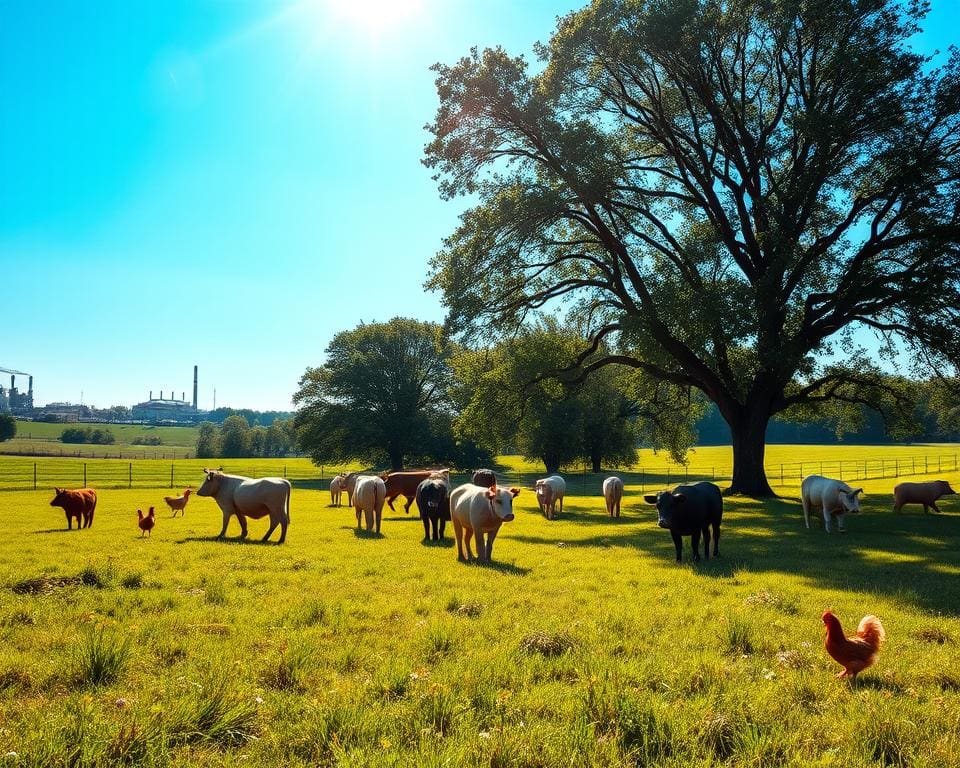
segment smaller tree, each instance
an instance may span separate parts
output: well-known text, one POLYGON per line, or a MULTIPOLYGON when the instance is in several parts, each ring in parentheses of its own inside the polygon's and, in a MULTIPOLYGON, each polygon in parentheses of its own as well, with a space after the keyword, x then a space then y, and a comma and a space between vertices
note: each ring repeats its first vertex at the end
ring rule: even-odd
POLYGON ((208 421, 204 421, 199 424, 198 431, 198 437, 196 447, 196 458, 213 458, 220 455, 220 442, 217 428, 215 424, 208 421))
POLYGON ((266 445, 267 429, 259 424, 250 429, 249 436, 249 454, 253 456, 262 457, 267 455, 265 451, 266 445))
POLYGON ((0 442, 6 441, 15 437, 17 430, 17 424, 15 419, 12 415, 5 413, 0 413, 0 442))
POLYGON ((250 428, 246 419, 240 415, 233 415, 226 418, 220 430, 220 456, 227 458, 242 458, 250 455, 251 443, 250 428))
POLYGON ((287 455, 291 450, 294 444, 293 425, 292 419, 274 419, 267 430, 264 447, 264 455, 271 457, 281 457, 287 455))

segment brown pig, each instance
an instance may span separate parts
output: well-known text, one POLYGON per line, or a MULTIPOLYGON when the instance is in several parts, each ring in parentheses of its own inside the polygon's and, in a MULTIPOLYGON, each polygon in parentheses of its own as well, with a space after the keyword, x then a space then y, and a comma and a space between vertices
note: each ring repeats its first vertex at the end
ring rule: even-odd
POLYGON ((898 484, 894 489, 894 497, 895 501, 894 512, 899 512, 905 504, 922 504, 925 512, 929 512, 930 506, 937 512, 942 511, 936 506, 936 501, 945 495, 956 493, 951 487, 947 481, 938 480, 916 483, 908 482, 898 484))

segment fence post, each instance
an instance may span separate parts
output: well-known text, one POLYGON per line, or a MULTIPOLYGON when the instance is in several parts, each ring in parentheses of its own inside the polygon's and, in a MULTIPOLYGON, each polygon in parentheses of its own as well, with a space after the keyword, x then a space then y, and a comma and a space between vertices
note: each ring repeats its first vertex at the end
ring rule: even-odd
POLYGON ((941 465, 941 457, 942 456, 938 455, 938 474, 942 472, 941 465))
POLYGON ((33 489, 36 490, 37 488, 37 464, 38 463, 34 462, 33 467, 33 489))
POLYGON ((642 494, 645 490, 645 472, 642 468, 641 471, 641 492, 642 494))
POLYGON ((128 464, 128 487, 132 489, 132 462, 131 462, 129 463, 128 464))
POLYGON ((780 472, 781 486, 783 486, 784 482, 784 466, 781 462, 780 468, 780 472))
POLYGON ((924 456, 924 474, 929 474, 929 465, 928 456, 924 456))
POLYGON ((284 473, 283 477, 286 478, 287 476, 287 468, 285 464, 284 469, 284 473))
POLYGON ((84 462, 83 467, 83 477, 84 475, 83 486, 86 487, 87 485, 87 466, 86 462, 84 462))
POLYGON ((170 477, 170 488, 172 489, 174 486, 174 466, 175 465, 171 464, 170 477))
POLYGON ((900 473, 899 472, 899 459, 896 459, 895 477, 898 478, 900 473))

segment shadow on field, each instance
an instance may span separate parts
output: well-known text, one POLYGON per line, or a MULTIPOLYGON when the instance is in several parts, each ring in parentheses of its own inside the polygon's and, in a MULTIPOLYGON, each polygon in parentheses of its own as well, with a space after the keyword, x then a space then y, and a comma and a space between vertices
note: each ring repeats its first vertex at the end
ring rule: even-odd
POLYGON ((484 569, 510 575, 525 576, 529 574, 532 569, 515 565, 514 563, 507 563, 499 561, 494 561, 486 563, 481 563, 476 560, 471 560, 467 562, 458 561, 458 565, 468 567, 484 569))
POLYGON ((263 541, 261 537, 253 537, 241 538, 237 536, 231 536, 220 538, 214 534, 209 536, 191 536, 176 540, 174 543, 181 544, 195 542, 210 543, 214 543, 222 545, 235 545, 276 546, 280 543, 275 539, 263 541))
MULTIPOLYGON (((742 497, 726 497, 719 558, 694 564, 697 574, 718 579, 734 577, 737 572, 796 574, 813 585, 827 588, 881 594, 925 610, 960 616, 960 516, 955 513, 929 514, 918 512, 892 513, 885 501, 865 505, 863 514, 847 516, 846 533, 824 533, 822 518, 811 519, 811 529, 806 529, 798 500, 775 499, 762 502, 742 497)), ((510 535, 517 542, 556 547, 593 548, 630 547, 661 559, 672 566, 675 552, 669 532, 658 528, 654 517, 624 509, 624 517, 610 519, 604 511, 571 506, 560 518, 555 530, 541 528, 538 535, 510 535)), ((691 566, 690 536, 684 537, 683 567, 691 566)))
POLYGON ((71 529, 55 528, 50 529, 44 529, 30 532, 33 534, 51 534, 62 533, 66 534, 81 530, 82 529, 77 528, 71 529))
POLYGON ((449 549, 455 547, 455 541, 451 538, 446 538, 439 540, 433 540, 425 538, 420 541, 422 546, 430 548, 436 548, 449 549))
POLYGON ((365 529, 359 528, 352 526, 342 526, 342 528, 347 528, 353 532, 356 538, 363 539, 383 539, 387 537, 381 532, 369 531, 365 529))

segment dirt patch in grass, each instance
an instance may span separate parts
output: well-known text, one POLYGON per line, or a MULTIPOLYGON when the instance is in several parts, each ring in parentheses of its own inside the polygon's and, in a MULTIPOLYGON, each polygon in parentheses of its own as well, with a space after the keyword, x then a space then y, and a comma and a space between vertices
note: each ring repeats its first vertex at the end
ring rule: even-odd
POLYGON ((529 654, 538 654, 549 657, 561 655, 575 648, 575 640, 565 632, 550 633, 546 632, 534 632, 525 636, 521 641, 520 646, 521 650, 529 654))
POLYGON ((42 576, 23 580, 12 585, 11 589, 15 594, 38 595, 50 595, 61 589, 82 585, 83 581, 80 576, 42 576))

